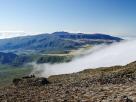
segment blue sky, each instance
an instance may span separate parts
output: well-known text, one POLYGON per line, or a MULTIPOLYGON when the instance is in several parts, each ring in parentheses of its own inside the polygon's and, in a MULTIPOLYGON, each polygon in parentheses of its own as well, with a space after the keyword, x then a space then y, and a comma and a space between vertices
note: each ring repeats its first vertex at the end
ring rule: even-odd
POLYGON ((99 33, 118 34, 135 35, 136 33, 136 0, 0 0, 0 32, 16 32, 35 33, 39 33, 61 31, 77 32, 94 33, 99 33))

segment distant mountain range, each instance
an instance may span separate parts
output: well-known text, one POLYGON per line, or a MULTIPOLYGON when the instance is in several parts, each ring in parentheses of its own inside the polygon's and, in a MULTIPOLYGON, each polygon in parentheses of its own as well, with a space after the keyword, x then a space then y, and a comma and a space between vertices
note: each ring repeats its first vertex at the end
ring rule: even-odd
POLYGON ((61 53, 61 54, 63 53, 67 54, 69 51, 83 47, 86 45, 92 45, 90 46, 101 44, 110 44, 114 42, 118 42, 122 40, 124 40, 123 39, 104 34, 89 34, 77 33, 59 32, 55 32, 51 34, 42 34, 30 36, 14 37, 15 38, 0 39, 0 64, 14 65, 15 66, 22 65, 29 62, 34 61, 38 62, 39 63, 58 62, 62 60, 62 62, 65 61, 69 60, 68 58, 64 56, 64 58, 60 56, 61 57, 51 56, 47 56, 44 54, 61 53))
POLYGON ((107 44, 115 42, 118 42, 122 40, 121 38, 115 37, 109 35, 103 34, 89 34, 77 33, 59 32, 55 32, 51 34, 42 34, 29 36, 17 37, 4 39, 0 39, 0 51, 25 51, 23 50, 32 51, 40 51, 45 50, 43 51, 48 51, 55 50, 53 51, 64 50, 75 49, 83 46, 87 44, 93 45, 96 44, 106 43, 107 44))

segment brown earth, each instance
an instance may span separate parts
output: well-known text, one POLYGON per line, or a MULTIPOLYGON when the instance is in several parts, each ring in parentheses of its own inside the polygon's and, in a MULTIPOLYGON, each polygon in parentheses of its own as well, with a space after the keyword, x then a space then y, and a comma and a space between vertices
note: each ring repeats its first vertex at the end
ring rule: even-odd
POLYGON ((8 87, 7 87, 0 89, 0 102, 136 102, 136 61, 125 66, 116 66, 107 68, 89 69, 85 70, 81 72, 70 74, 58 75, 52 76, 46 79, 46 78, 26 77, 20 78, 22 79, 16 80, 14 78, 15 83, 17 80, 17 83, 8 87))

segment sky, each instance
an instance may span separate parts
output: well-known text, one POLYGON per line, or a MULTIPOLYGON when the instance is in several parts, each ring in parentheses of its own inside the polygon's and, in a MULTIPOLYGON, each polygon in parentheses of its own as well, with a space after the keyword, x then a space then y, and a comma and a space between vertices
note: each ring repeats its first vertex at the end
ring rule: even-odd
POLYGON ((21 35, 28 34, 49 33, 55 32, 58 31, 79 32, 86 33, 101 33, 117 35, 128 36, 136 36, 136 0, 0 0, 0 37, 3 36, 3 37, 21 35))

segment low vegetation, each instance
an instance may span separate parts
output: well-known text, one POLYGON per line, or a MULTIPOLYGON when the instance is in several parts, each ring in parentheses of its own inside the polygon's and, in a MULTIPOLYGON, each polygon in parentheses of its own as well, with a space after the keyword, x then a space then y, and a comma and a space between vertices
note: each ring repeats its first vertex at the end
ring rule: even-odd
POLYGON ((60 56, 54 55, 47 55, 40 57, 37 61, 37 63, 52 63, 50 64, 56 63, 60 63, 67 62, 71 61, 73 56, 69 55, 60 56))
POLYGON ((21 77, 25 75, 27 75, 31 72, 32 68, 32 66, 22 66, 18 67, 6 65, 0 65, 0 87, 8 86, 8 85, 12 83, 12 79, 16 78, 17 77, 21 77))

